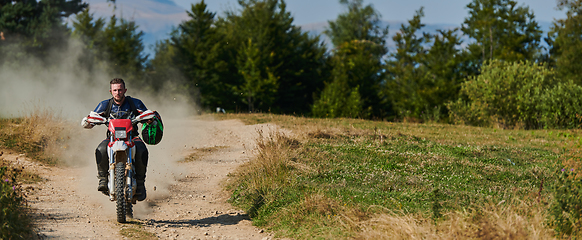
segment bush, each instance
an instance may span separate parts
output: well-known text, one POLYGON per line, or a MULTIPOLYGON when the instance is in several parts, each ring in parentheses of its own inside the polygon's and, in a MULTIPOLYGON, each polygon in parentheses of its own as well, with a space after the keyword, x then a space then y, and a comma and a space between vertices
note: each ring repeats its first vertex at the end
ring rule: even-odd
POLYGON ((450 117, 454 122, 481 126, 499 125, 505 128, 521 127, 526 129, 547 128, 574 128, 581 124, 578 114, 582 109, 580 98, 582 97, 582 88, 571 81, 561 81, 555 77, 554 71, 536 63, 528 62, 516 62, 512 63, 499 61, 493 61, 483 65, 480 75, 471 78, 461 85, 461 98, 454 102, 447 105, 450 111, 450 117))
POLYGON ((26 216, 25 205, 25 200, 19 190, 16 180, 17 172, 8 173, 7 167, 1 167, 0 172, 0 239, 25 239, 30 237, 32 233, 30 219, 26 216))
POLYGON ((571 80, 565 83, 559 83, 545 93, 538 107, 538 111, 541 113, 541 117, 540 121, 543 126, 547 128, 578 128, 582 122, 582 116, 580 115, 582 112, 582 87, 575 84, 571 80))
POLYGON ((321 97, 317 100, 313 106, 312 111, 314 117, 329 118, 345 117, 352 118, 360 117, 362 110, 362 102, 359 93, 359 86, 350 91, 346 83, 341 81, 334 81, 323 90, 321 97))

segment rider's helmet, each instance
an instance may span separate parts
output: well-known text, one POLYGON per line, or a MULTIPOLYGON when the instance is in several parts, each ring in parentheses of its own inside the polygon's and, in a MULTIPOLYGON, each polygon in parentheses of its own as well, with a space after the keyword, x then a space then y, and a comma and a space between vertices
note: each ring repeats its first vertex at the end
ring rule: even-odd
POLYGON ((150 123, 144 123, 142 126, 142 138, 144 142, 150 145, 154 145, 158 144, 161 140, 163 135, 163 125, 161 117, 157 111, 154 112, 155 116, 152 122, 150 123))

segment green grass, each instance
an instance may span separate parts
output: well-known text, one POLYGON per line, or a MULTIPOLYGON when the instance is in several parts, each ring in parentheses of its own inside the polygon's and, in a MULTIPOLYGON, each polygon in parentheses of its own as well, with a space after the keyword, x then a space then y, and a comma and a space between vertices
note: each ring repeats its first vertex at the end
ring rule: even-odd
POLYGON ((437 190, 441 193, 438 198, 445 209, 456 209, 460 207, 468 207, 486 200, 500 201, 510 195, 527 196, 538 191, 540 179, 553 177, 543 172, 537 173, 536 168, 549 169, 548 162, 554 162, 559 155, 548 150, 528 148, 517 149, 503 146, 480 146, 458 145, 454 146, 437 143, 433 140, 423 140, 412 135, 402 135, 386 141, 381 144, 370 137, 360 137, 361 141, 355 142, 345 136, 336 140, 316 143, 308 143, 306 147, 307 152, 316 152, 325 153, 316 161, 312 161, 311 166, 320 170, 317 174, 302 175, 302 184, 314 186, 319 189, 326 189, 325 194, 345 202, 356 202, 364 207, 378 205, 392 209, 401 209, 407 212, 422 212, 431 210, 433 203, 431 194, 437 190))
POLYGON ((395 211, 403 215, 416 215, 434 219, 436 223, 446 221, 446 214, 474 209, 491 203, 524 201, 545 206, 551 199, 552 184, 555 180, 554 171, 558 166, 557 162, 565 153, 567 143, 580 140, 580 133, 575 130, 509 130, 435 124, 418 124, 379 122, 349 119, 310 119, 298 117, 257 114, 227 115, 218 116, 223 119, 239 117, 247 124, 261 123, 270 121, 293 131, 300 143, 290 147, 285 137, 272 137, 260 145, 259 157, 241 169, 230 187, 232 203, 248 211, 253 219, 254 224, 274 230, 281 236, 292 236, 300 238, 318 238, 353 237, 358 235, 361 229, 352 229, 340 215, 351 215, 347 219, 368 220, 378 212, 395 211))

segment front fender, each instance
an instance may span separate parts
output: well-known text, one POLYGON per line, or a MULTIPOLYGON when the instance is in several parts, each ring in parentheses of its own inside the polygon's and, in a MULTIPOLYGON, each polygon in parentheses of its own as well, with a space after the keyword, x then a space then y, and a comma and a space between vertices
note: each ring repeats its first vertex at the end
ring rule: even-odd
POLYGON ((123 141, 116 141, 112 144, 111 149, 111 150, 115 152, 120 151, 126 151, 128 148, 127 144, 123 141))

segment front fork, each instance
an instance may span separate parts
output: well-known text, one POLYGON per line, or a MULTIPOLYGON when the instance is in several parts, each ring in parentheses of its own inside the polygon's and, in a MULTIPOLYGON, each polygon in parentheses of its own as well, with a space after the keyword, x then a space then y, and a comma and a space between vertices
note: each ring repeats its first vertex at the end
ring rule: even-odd
MULTIPOLYGON (((132 199, 134 195, 134 190, 136 185, 135 174, 135 169, 133 165, 133 161, 135 158, 135 146, 129 148, 124 142, 123 145, 125 147, 116 146, 112 147, 108 147, 109 151, 109 179, 108 184, 110 200, 115 201, 116 200, 115 191, 115 173, 116 163, 121 161, 125 161, 125 171, 127 190, 127 195, 128 199, 132 199), (125 157, 122 156, 125 155, 125 157)), ((113 141, 113 139, 110 140, 113 141)))

